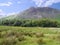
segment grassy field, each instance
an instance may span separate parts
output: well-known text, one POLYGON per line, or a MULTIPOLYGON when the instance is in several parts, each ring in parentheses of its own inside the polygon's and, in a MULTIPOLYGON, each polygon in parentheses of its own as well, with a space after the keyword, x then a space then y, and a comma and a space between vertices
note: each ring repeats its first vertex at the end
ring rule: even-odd
POLYGON ((0 26, 0 45, 60 45, 60 28, 48 28, 34 27, 20 27, 6 26, 0 26))

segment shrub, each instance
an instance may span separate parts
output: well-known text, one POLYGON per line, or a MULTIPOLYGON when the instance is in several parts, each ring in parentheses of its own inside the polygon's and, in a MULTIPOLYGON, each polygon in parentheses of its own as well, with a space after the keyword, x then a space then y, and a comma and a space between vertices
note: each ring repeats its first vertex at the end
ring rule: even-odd
POLYGON ((13 26, 21 26, 22 23, 23 22, 18 20, 14 22, 13 26))
POLYGON ((41 38, 37 41, 38 45, 43 45, 47 43, 41 38))
POLYGON ((24 41, 26 38, 23 36, 19 36, 18 39, 18 41, 24 41))
POLYGON ((36 37, 41 38, 39 37, 44 37, 44 35, 41 31, 41 33, 36 33, 36 35, 35 33, 36 37))
POLYGON ((25 32, 23 34, 26 36, 28 36, 32 37, 33 35, 33 33, 31 32, 25 32))

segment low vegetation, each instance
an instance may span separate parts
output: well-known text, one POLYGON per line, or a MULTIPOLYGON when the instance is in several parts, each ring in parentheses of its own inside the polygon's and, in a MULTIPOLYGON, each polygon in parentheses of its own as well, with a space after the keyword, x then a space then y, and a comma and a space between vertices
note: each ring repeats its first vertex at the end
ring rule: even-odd
POLYGON ((0 26, 0 45, 60 45, 60 28, 47 28, 33 27, 20 27, 6 26, 0 26))

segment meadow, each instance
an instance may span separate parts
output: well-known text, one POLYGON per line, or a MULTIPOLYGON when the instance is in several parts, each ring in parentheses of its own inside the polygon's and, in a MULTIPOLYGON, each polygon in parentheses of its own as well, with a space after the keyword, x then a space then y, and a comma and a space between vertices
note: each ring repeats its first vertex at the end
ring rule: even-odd
POLYGON ((0 45, 60 45, 60 28, 50 28, 36 27, 23 27, 9 26, 0 26, 0 45))

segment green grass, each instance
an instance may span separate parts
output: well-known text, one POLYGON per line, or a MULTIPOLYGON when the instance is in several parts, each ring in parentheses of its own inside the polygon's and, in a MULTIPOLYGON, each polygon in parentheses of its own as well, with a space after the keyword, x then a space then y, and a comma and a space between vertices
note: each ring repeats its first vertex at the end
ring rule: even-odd
POLYGON ((60 45, 60 28, 49 28, 35 27, 20 27, 6 26, 0 26, 0 45, 60 45))

